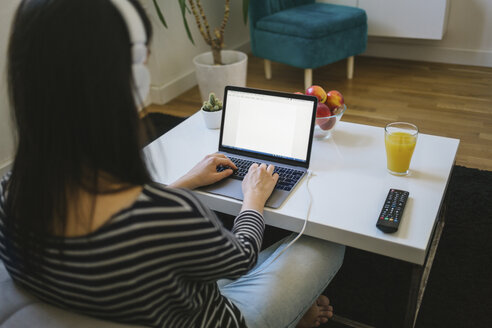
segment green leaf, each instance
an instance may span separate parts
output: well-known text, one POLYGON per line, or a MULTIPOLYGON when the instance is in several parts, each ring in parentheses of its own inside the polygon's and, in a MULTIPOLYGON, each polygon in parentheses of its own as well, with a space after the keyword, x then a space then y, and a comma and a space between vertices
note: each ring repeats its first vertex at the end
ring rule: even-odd
POLYGON ((243 0, 243 7, 242 5, 243 13, 243 20, 244 24, 247 24, 248 16, 249 4, 249 0, 243 0))
POLYGON ((168 28, 167 24, 160 8, 157 2, 157 0, 153 0, 154 5, 159 18, 161 22, 165 28, 168 28))
POLYGON ((187 35, 192 44, 195 45, 195 44, 190 31, 186 18, 186 10, 188 9, 186 5, 186 0, 178 0, 179 2, 180 7, 182 15, 183 23, 184 23, 187 35))

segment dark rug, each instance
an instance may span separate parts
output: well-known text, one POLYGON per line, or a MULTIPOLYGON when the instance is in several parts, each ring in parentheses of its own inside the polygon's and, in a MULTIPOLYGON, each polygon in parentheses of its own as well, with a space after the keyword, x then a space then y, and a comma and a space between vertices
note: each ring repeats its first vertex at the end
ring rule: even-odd
POLYGON ((141 119, 141 120, 146 129, 147 133, 145 145, 150 143, 157 138, 170 130, 186 119, 188 117, 180 117, 158 113, 150 113, 141 119))
MULTIPOLYGON (((491 327, 489 316, 492 310, 492 172, 455 166, 449 183, 445 202, 446 208, 445 225, 428 282, 415 327, 491 327)), ((412 264, 348 247, 343 266, 328 288, 324 293, 331 298, 336 313, 344 317, 377 327, 401 327, 405 315, 412 264)), ((163 134, 184 119, 160 114, 150 115, 149 119, 155 124, 156 135, 163 134)), ((266 227, 264 248, 290 232, 272 227, 266 227)), ((227 226, 231 224, 231 216, 220 215, 227 226)), ((346 327, 340 324, 330 322, 321 327, 346 327)))
MULTIPOLYGON (((491 327, 489 316, 492 309, 492 211, 491 207, 492 195, 492 172, 455 166, 449 184, 445 202, 446 206, 445 225, 437 251, 415 327, 491 327)), ((410 280, 411 264, 351 248, 347 248, 346 256, 343 266, 326 291, 336 305, 337 314, 377 327, 401 327, 404 317, 410 280)))

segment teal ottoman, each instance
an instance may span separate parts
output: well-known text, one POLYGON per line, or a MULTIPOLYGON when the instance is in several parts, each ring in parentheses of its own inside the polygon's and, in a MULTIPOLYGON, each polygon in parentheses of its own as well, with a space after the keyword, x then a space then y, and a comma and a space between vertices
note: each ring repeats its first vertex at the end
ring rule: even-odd
POLYGON ((353 56, 365 52, 367 41, 367 17, 365 11, 359 8, 315 2, 311 0, 251 0, 249 10, 251 43, 253 55, 266 59, 267 78, 271 77, 268 71, 269 61, 273 61, 305 69, 308 80, 311 74, 311 81, 304 81, 307 88, 312 82, 312 69, 326 65, 349 57, 348 76, 352 79, 353 67, 353 56))

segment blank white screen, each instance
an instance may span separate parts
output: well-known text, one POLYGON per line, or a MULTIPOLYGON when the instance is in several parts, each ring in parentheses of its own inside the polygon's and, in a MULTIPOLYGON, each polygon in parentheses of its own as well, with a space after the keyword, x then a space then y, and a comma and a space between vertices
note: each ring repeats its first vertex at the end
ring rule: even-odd
POLYGON ((228 90, 227 96, 222 143, 225 146, 269 154, 303 161, 307 160, 313 105, 313 101, 250 93, 228 90))

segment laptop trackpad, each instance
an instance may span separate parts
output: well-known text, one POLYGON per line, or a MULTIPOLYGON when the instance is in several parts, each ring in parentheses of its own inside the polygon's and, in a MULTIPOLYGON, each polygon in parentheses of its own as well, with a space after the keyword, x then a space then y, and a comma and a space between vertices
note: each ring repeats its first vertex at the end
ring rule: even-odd
MULTIPOLYGON (((227 178, 212 185, 207 186, 199 188, 199 190, 232 198, 240 200, 243 200, 244 198, 242 191, 242 181, 240 180, 229 178, 228 180, 227 178)), ((265 205, 266 207, 275 208, 280 207, 283 202, 289 194, 289 192, 274 189, 271 195, 268 199, 265 205)))
POLYGON ((212 185, 207 186, 199 188, 199 190, 211 193, 225 196, 233 198, 240 200, 243 200, 242 187, 242 180, 233 179, 229 178, 220 181, 212 185))

